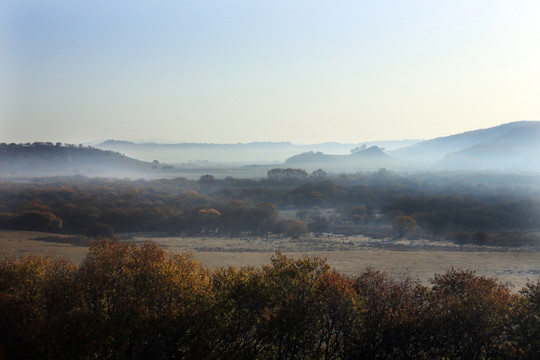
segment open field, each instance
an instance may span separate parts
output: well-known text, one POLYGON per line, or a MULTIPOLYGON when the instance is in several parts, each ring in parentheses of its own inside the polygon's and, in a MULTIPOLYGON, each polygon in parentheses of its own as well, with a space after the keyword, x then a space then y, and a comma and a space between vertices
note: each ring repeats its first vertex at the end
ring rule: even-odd
MULTIPOLYGON (((540 252, 511 249, 504 250, 493 248, 478 249, 470 246, 461 251, 452 244, 440 243, 436 246, 420 241, 398 241, 383 243, 359 236, 353 237, 340 237, 334 236, 293 240, 289 238, 264 238, 246 237, 242 238, 214 237, 150 237, 138 235, 130 237, 135 241, 151 239, 170 251, 192 251, 198 259, 211 268, 222 266, 260 265, 269 263, 271 256, 278 250, 287 255, 295 257, 304 255, 326 257, 330 265, 347 274, 353 275, 368 267, 386 271, 397 279, 407 276, 421 280, 426 285, 434 273, 441 273, 450 268, 475 269, 480 275, 497 276, 502 282, 511 282, 518 291, 529 280, 534 280, 540 276, 540 252)), ((22 256, 35 254, 66 258, 77 264, 81 263, 88 250, 84 239, 79 239, 68 236, 35 232, 13 231, 0 231, 0 253, 22 256)))
POLYGON ((35 240, 41 238, 53 235, 48 233, 25 231, 10 231, 0 230, 0 255, 6 254, 10 255, 21 256, 38 255, 65 258, 76 264, 81 264, 88 251, 88 247, 84 246, 61 242, 61 239, 66 239, 70 236, 53 234, 57 237, 58 242, 35 240))

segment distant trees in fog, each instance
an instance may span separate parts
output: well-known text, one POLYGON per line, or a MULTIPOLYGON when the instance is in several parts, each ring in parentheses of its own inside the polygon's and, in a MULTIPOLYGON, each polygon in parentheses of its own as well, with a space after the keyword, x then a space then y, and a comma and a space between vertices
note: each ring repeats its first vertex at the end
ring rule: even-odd
POLYGON ((275 168, 268 171, 267 176, 268 180, 273 183, 279 183, 294 184, 299 182, 304 181, 308 178, 308 173, 303 169, 297 169, 289 168, 283 169, 279 168, 275 168))
POLYGON ((312 177, 297 169, 272 169, 269 178, 258 180, 228 178, 221 180, 205 174, 197 182, 184 179, 123 181, 77 177, 24 183, 0 182, 0 228, 103 235, 111 234, 102 227, 108 225, 115 233, 139 231, 159 231, 177 234, 226 234, 235 236, 245 233, 257 235, 278 234, 298 234, 288 230, 287 220, 300 220, 305 222, 306 230, 318 234, 325 232, 361 233, 366 226, 394 226, 394 236, 413 236, 418 233, 435 238, 442 236, 450 237, 454 232, 465 232, 470 235, 467 242, 482 246, 492 242, 489 232, 507 230, 536 230, 540 223, 540 198, 531 192, 522 195, 511 191, 506 192, 474 195, 457 191, 442 194, 440 190, 426 191, 424 186, 406 178, 399 179, 384 171, 356 179, 349 175, 342 175, 332 178, 317 170, 318 175, 312 177), (292 219, 281 218, 279 214, 283 209, 329 209, 328 213, 311 211, 292 219))

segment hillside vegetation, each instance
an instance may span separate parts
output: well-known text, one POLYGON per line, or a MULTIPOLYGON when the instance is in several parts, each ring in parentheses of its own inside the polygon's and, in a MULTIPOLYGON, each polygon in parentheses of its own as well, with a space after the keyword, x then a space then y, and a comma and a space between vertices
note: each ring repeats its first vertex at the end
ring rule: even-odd
POLYGON ((80 145, 44 142, 33 142, 35 143, 13 144, 0 143, 0 167, 2 171, 2 177, 25 177, 71 175, 104 176, 122 176, 128 174, 147 172, 151 170, 152 164, 129 158, 117 152, 100 150, 92 147, 87 147, 80 145))

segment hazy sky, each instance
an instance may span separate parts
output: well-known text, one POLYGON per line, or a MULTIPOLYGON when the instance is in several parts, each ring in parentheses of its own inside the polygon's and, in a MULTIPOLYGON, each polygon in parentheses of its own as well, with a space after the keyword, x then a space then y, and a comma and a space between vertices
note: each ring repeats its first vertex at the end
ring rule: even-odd
POLYGON ((540 120, 540 1, 476 1, 472 0, 430 1, 255 1, 195 1, 1 0, 0 11, 0 142, 59 141, 76 143, 104 139, 146 140, 159 139, 171 142, 210 142, 291 141, 299 144, 329 141, 354 142, 372 140, 437 137, 513 121, 540 120))

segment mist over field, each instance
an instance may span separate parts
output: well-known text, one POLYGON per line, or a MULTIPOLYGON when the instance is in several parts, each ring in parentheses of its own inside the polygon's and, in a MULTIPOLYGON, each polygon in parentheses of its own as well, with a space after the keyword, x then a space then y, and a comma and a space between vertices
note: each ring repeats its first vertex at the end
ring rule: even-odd
POLYGON ((45 142, 0 144, 0 164, 3 170, 1 177, 73 175, 143 178, 176 177, 198 178, 204 172, 209 172, 220 179, 228 176, 258 179, 265 176, 267 171, 273 168, 301 168, 310 172, 320 169, 333 175, 385 169, 400 172, 438 172, 442 171, 507 173, 532 175, 540 173, 540 121, 522 121, 428 140, 412 140, 368 142, 354 144, 326 143, 307 145, 298 145, 287 142, 273 142, 234 144, 183 143, 175 144, 139 143, 110 140, 90 146, 45 142))
MULTIPOLYGON (((304 146, 287 143, 211 144, 182 144, 174 145, 140 144, 112 141, 92 146, 44 142, 0 144, 1 183, 3 202, 0 208, 0 227, 16 230, 49 231, 71 234, 97 236, 101 228, 108 237, 115 233, 154 232, 169 235, 241 236, 245 234, 298 237, 319 236, 323 233, 339 236, 362 235, 375 240, 358 246, 393 246, 407 238, 410 246, 427 243, 421 246, 444 248, 450 243, 462 249, 466 245, 520 248, 536 248, 538 244, 540 173, 537 157, 540 122, 522 121, 424 141, 385 143, 397 147, 388 151, 376 145, 360 144, 344 154, 326 154, 321 151, 309 151, 291 156, 280 163, 253 163, 249 165, 222 163, 218 159, 233 159, 237 153, 245 153, 244 162, 250 156, 257 157, 259 152, 277 158, 284 151, 306 150, 304 146), (98 149, 102 145, 117 146, 124 150, 143 153, 149 159, 168 149, 178 156, 190 156, 196 147, 199 156, 206 153, 204 161, 189 161, 179 164, 135 159, 116 151, 98 149), (92 201, 84 200, 87 195, 96 196, 92 201)), ((342 151, 352 144, 312 144, 314 150, 331 146, 342 151)))
POLYGON ((282 163, 290 157, 305 152, 320 152, 338 155, 350 154, 351 150, 363 146, 377 146, 389 150, 401 148, 416 143, 420 140, 382 141, 376 141, 354 144, 344 144, 336 142, 332 142, 308 145, 301 145, 288 142, 263 142, 228 144, 194 143, 164 144, 148 142, 142 142, 138 143, 123 141, 108 140, 94 145, 96 147, 106 150, 118 151, 128 156, 147 161, 157 160, 168 163, 194 163, 211 164, 222 163, 231 165, 272 164, 282 163))

